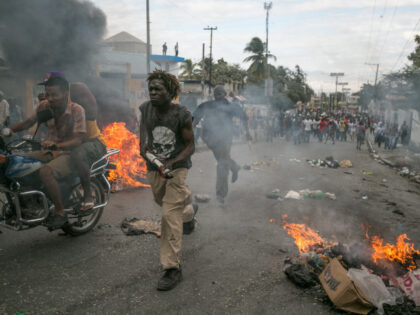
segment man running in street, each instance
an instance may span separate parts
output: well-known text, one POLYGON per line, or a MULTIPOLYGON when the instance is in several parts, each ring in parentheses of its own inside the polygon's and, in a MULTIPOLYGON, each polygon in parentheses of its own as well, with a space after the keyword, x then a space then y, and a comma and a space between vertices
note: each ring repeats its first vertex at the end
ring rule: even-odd
POLYGON ((171 102, 176 98, 180 91, 179 83, 175 76, 160 70, 156 70, 147 77, 150 100, 140 106, 141 117, 140 132, 140 154, 147 161, 148 177, 156 203, 162 208, 160 247, 160 260, 164 273, 158 283, 157 289, 163 291, 172 290, 182 279, 182 274, 179 255, 181 248, 183 231, 187 228, 191 231, 194 226, 194 215, 197 209, 193 209, 191 201, 191 193, 186 183, 187 172, 191 165, 191 157, 195 149, 191 113, 183 106, 171 102), (163 163, 165 169, 170 169, 173 177, 169 178, 156 166, 148 160, 147 153, 151 153, 163 163))
POLYGON ((201 104, 193 114, 194 120, 194 128, 203 118, 203 125, 202 138, 214 155, 217 161, 217 170, 216 191, 217 199, 222 205, 228 192, 228 181, 229 169, 232 173, 232 184, 237 180, 240 167, 230 156, 234 127, 232 119, 236 117, 241 119, 245 127, 247 140, 251 140, 248 127, 248 118, 246 114, 239 105, 230 103, 226 98, 226 92, 222 86, 217 86, 214 90, 214 101, 209 101, 201 104))

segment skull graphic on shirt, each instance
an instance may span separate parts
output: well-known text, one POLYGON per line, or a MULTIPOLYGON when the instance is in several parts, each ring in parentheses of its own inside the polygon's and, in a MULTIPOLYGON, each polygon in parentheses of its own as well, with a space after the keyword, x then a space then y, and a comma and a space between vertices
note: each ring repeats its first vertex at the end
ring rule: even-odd
POLYGON ((153 129, 152 133, 153 137, 152 149, 153 153, 159 157, 164 159, 168 159, 175 150, 175 146, 176 140, 175 133, 171 130, 164 126, 158 126, 153 129))

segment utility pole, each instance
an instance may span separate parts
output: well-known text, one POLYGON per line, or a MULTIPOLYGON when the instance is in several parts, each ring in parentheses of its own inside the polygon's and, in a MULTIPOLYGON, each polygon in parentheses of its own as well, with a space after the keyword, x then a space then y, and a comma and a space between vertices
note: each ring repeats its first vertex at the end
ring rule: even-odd
POLYGON ((202 88, 203 98, 204 96, 205 79, 205 43, 203 43, 202 46, 202 66, 201 64, 202 68, 202 88))
POLYGON ((334 104, 333 105, 337 106, 337 91, 338 81, 338 77, 344 76, 344 73, 330 73, 330 76, 335 77, 336 77, 335 88, 334 104))
POLYGON ((216 30, 217 30, 217 26, 215 27, 211 27, 207 26, 204 30, 210 30, 210 58, 209 75, 209 95, 211 95, 211 91, 212 77, 212 49, 213 31, 216 30))
POLYGON ((269 24, 269 11, 270 11, 272 7, 272 3, 271 1, 269 2, 264 2, 264 8, 266 11, 266 32, 265 53, 265 66, 266 70, 265 89, 265 94, 267 97, 267 105, 269 105, 269 97, 272 96, 273 84, 270 75, 268 60, 268 52, 269 54, 268 48, 268 44, 269 24))
POLYGON ((146 0, 146 14, 147 32, 147 52, 146 57, 147 69, 147 73, 150 73, 150 53, 151 55, 150 48, 150 25, 149 6, 149 0, 146 0))
POLYGON ((343 89, 345 85, 346 86, 350 83, 346 82, 340 82, 336 84, 342 86, 342 90, 343 89))
POLYGON ((377 82, 378 78, 379 64, 371 63, 365 63, 366 65, 375 66, 376 66, 375 82, 374 85, 375 93, 374 98, 376 102, 377 99, 377 82))
POLYGON ((269 11, 270 11, 272 7, 272 3, 271 1, 269 2, 264 2, 264 8, 266 11, 266 41, 265 46, 266 54, 265 52, 266 58, 266 65, 267 77, 269 76, 268 57, 268 43, 269 25, 269 11))

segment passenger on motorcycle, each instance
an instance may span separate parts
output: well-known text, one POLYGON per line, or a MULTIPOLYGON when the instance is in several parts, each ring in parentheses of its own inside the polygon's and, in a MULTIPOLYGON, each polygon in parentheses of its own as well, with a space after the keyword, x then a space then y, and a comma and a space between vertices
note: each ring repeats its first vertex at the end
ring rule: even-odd
POLYGON ((42 151, 34 151, 27 155, 47 163, 40 169, 39 174, 42 183, 43 183, 48 194, 55 206, 56 214, 49 221, 49 225, 53 228, 58 228, 62 226, 68 221, 65 213, 60 190, 57 180, 63 178, 73 175, 73 170, 72 156, 68 153, 81 144, 86 134, 86 128, 85 111, 81 105, 71 102, 69 92, 69 84, 64 75, 57 71, 53 71, 46 74, 44 81, 39 84, 45 86, 46 95, 47 101, 41 102, 34 114, 24 121, 16 124, 11 127, 11 131, 16 132, 28 129, 37 122, 37 113, 44 111, 50 111, 52 116, 46 123, 48 128, 48 138, 40 144, 42 145, 42 151))
POLYGON ((84 197, 80 211, 87 211, 93 208, 94 202, 92 195, 90 181, 90 168, 92 164, 106 154, 106 146, 105 141, 98 127, 96 119, 97 117, 97 105, 96 100, 86 84, 78 82, 76 83, 72 83, 70 89, 71 99, 85 109, 86 119, 86 133, 82 144, 71 151, 71 155, 73 163, 81 182, 82 187, 84 191, 84 197))

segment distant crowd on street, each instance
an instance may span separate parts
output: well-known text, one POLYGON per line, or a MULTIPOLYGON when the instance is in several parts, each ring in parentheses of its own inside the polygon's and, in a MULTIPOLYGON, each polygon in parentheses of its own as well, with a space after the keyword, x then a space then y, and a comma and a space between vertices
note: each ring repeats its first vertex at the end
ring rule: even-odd
MULTIPOLYGON (((318 142, 335 144, 336 141, 345 142, 356 142, 358 151, 361 149, 361 145, 365 142, 366 131, 372 136, 375 144, 379 147, 383 146, 385 149, 392 150, 396 148, 398 143, 404 145, 408 145, 410 132, 409 127, 405 120, 400 126, 396 123, 387 121, 382 116, 370 115, 366 113, 358 113, 341 111, 339 112, 322 112, 319 108, 311 111, 306 111, 296 112, 290 111, 272 115, 269 114, 265 116, 261 115, 259 111, 254 111, 248 114, 248 122, 250 133, 254 142, 262 141, 271 142, 277 137, 284 137, 287 142, 291 141, 296 145, 308 143, 312 140, 318 142)), ((242 126, 239 120, 235 123, 234 138, 239 139, 243 133, 242 126)), ((196 138, 198 139, 200 134, 200 130, 196 130, 196 138)), ((232 103, 239 102, 236 98, 232 97, 232 103)))

